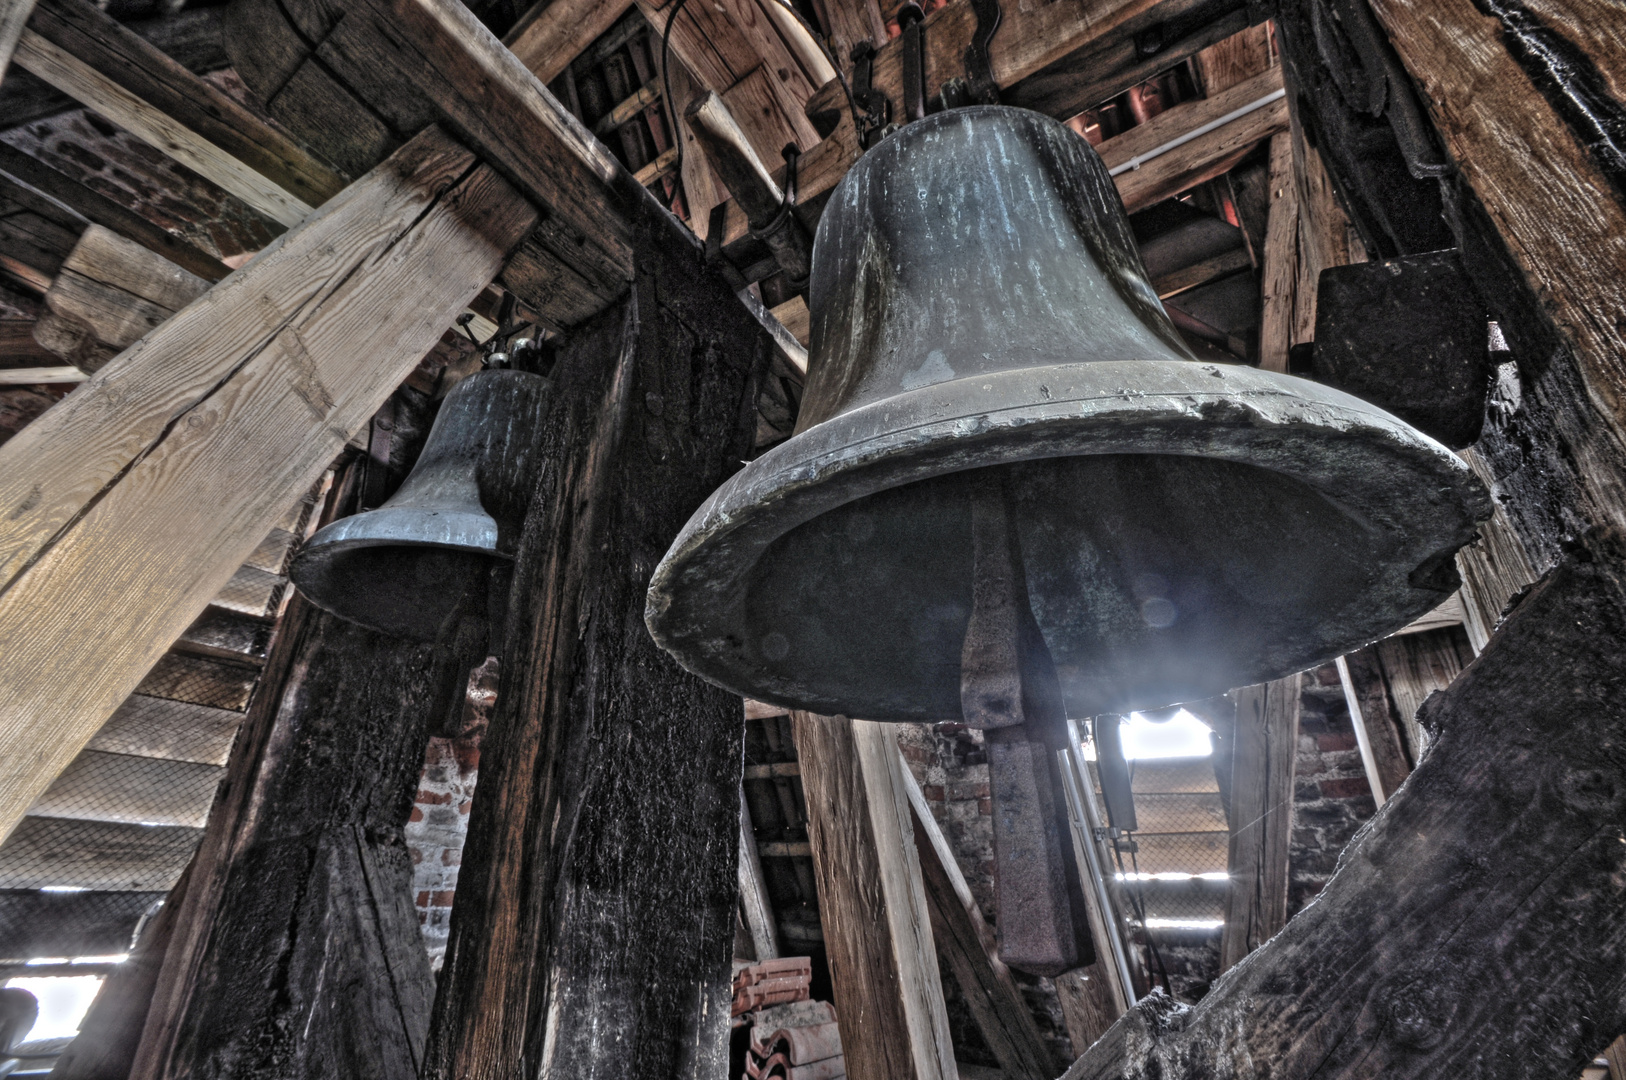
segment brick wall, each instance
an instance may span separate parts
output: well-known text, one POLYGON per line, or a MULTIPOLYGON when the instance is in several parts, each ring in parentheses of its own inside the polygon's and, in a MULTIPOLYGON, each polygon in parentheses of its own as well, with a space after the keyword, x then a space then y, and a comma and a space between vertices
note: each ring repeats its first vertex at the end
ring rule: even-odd
POLYGON ((404 833, 414 868, 414 894, 424 939, 433 969, 439 971, 448 941, 450 917, 478 772, 481 744, 496 697, 497 663, 494 657, 472 672, 465 715, 456 732, 430 738, 416 800, 404 833))
POLYGON ((1318 894, 1331 875, 1340 854, 1354 834, 1376 811, 1336 667, 1330 664, 1302 675, 1300 732, 1295 767, 1294 812, 1290 851, 1289 915, 1296 913, 1318 894))

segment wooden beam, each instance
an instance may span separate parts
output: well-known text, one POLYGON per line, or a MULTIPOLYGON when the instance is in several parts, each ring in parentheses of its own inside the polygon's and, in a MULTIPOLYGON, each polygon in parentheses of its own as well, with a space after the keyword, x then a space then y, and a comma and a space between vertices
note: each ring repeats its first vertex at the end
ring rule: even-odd
POLYGON ((346 178, 284 134, 90 4, 79 0, 41 0, 18 47, 18 62, 29 71, 248 203, 282 225, 291 226, 342 188, 346 178))
POLYGON ((267 669, 272 673, 254 702, 228 766, 224 798, 211 817, 161 966, 129 1077, 144 1080, 194 1075, 213 1061, 228 1059, 253 1072, 275 1065, 293 1075, 316 1075, 335 1068, 354 1076, 410 1076, 421 1062, 434 986, 412 899, 412 871, 401 830, 419 781, 427 732, 446 671, 434 662, 434 647, 390 638, 343 621, 294 598, 267 669))
POLYGON ((29 816, 16 825, 0 849, 0 874, 12 889, 77 888, 98 891, 166 891, 183 871, 201 838, 201 830, 192 827, 147 825, 29 816))
POLYGON ((219 281, 230 273, 230 268, 218 259, 163 229, 98 192, 77 182, 8 144, 0 142, 0 171, 59 202, 92 223, 103 226, 163 257, 178 266, 209 281, 219 281))
POLYGON ((20 386, 46 384, 64 384, 81 382, 89 378, 88 374, 77 366, 53 366, 0 369, 0 386, 20 386))
POLYGON ((1239 247, 1225 253, 1164 275, 1153 282, 1153 286, 1162 300, 1252 266, 1252 262, 1245 247, 1239 247))
POLYGON ((824 938, 831 968, 837 1015, 850 1018, 842 1034, 847 1076, 855 1080, 955 1080, 956 1072, 929 913, 895 731, 889 725, 795 712, 791 714, 806 803, 824 938))
POLYGON ((1602 454, 1565 433, 1566 453, 1583 462, 1582 493, 1588 505, 1573 510, 1589 521, 1626 521, 1626 490, 1622 489, 1617 449, 1626 437, 1626 327, 1596 314, 1626 308, 1626 281, 1618 270, 1626 261, 1626 206, 1619 195, 1620 165, 1610 136, 1599 136, 1588 94, 1599 93, 1610 115, 1618 115, 1625 48, 1609 11, 1585 0, 1542 0, 1528 10, 1497 7, 1492 15, 1469 0, 1375 0, 1370 6, 1417 86, 1449 158, 1479 200, 1543 314, 1573 348, 1586 399, 1573 407, 1600 416, 1602 454))
POLYGON ((537 453, 542 479, 523 532, 505 630, 504 685, 482 751, 481 776, 459 874, 457 905, 425 1067, 424 1080, 498 1080, 515 1076, 653 1076, 698 1080, 724 1075, 728 1059, 730 959, 736 921, 742 724, 740 698, 686 673, 641 629, 649 568, 749 447, 755 384, 770 355, 765 337, 669 216, 652 207, 636 228, 639 274, 629 297, 570 334, 552 371, 553 400, 537 453))
MULTIPOLYGON (((1381 676, 1376 680, 1363 679, 1369 692, 1363 696, 1352 671, 1351 658, 1341 656, 1335 661, 1365 772, 1376 803, 1381 806, 1411 771, 1398 730, 1383 699, 1381 676)), ((1355 657, 1357 663, 1364 661, 1370 666, 1371 657, 1355 657)))
POLYGON ((1429 735, 1417 719, 1420 708, 1431 693, 1448 687, 1473 658, 1450 628, 1388 638, 1381 641, 1375 647, 1408 743, 1409 755, 1413 761, 1421 761, 1430 741, 1429 735))
MULTIPOLYGON (((1492 499, 1492 517, 1479 525, 1477 541, 1459 551, 1456 561, 1464 583, 1458 595, 1463 603, 1465 629, 1475 652, 1482 651, 1494 632, 1508 603, 1538 578, 1530 556, 1511 523, 1506 508, 1499 500, 1492 499)), ((1490 468, 1476 450, 1470 447, 1459 453, 1489 489, 1494 481, 1490 468)))
POLYGON ((1273 136, 1270 144, 1269 173, 1270 204, 1261 276, 1262 305, 1260 323, 1258 366, 1269 371, 1286 372, 1293 331, 1294 290, 1297 278, 1298 248, 1298 199, 1292 171, 1291 136, 1284 132, 1273 136))
POLYGON ((515 26, 504 40, 519 61, 544 84, 550 83, 590 44, 610 29, 633 5, 631 0, 540 0, 515 26))
POLYGON ((328 204, 291 235, 117 358, 77 391, 0 447, 0 570, 0 650, 7 658, 4 692, 0 694, 0 831, 10 827, 137 685, 165 648, 202 611, 291 504, 308 491, 333 458, 487 281, 535 219, 535 211, 506 184, 438 130, 431 130, 328 204), (155 560, 169 568, 161 575, 140 571, 155 560))
POLYGON ((1132 213, 1226 172, 1259 142, 1288 129, 1289 115, 1279 68, 1274 68, 1209 98, 1180 104, 1096 148, 1112 173, 1127 210, 1132 213))
MULTIPOLYGON (((1289 126, 1285 101, 1274 99, 1166 150, 1137 167, 1122 167, 1283 89, 1279 67, 1229 89, 1214 98, 1184 103, 1096 148, 1112 168, 1121 170, 1115 179, 1131 212, 1222 173, 1259 141, 1289 126)), ((1085 50, 1120 33, 1127 33, 1164 8, 1151 0, 1119 0, 1107 10, 1078 11, 1079 0, 1058 0, 1027 13, 1008 11, 992 46, 996 80, 1004 87, 1040 69, 1029 66, 1045 58, 1085 50), (1051 36, 1044 45, 1020 36, 1051 36)), ((841 118, 831 135, 803 156, 798 167, 799 215, 810 230, 815 227, 825 199, 859 156, 850 117, 836 85, 820 91, 809 103, 810 111, 825 110, 841 118)), ((933 93, 947 78, 963 74, 963 53, 976 23, 968 0, 955 0, 927 17, 927 87, 933 93)), ((874 63, 876 85, 901 102, 901 62, 896 41, 880 52, 874 63)), ((750 231, 746 213, 730 200, 722 243, 729 253, 743 252, 750 231)))
POLYGON ((143 247, 95 224, 88 226, 58 272, 44 299, 49 312, 35 325, 35 339, 64 359, 91 373, 210 288, 210 283, 143 247))
POLYGON ((740 795, 740 849, 738 874, 740 905, 754 946, 755 960, 760 961, 778 958, 781 954, 777 924, 767 889, 749 808, 742 789, 740 795))
MULTIPOLYGON (((1234 743, 1231 757, 1229 870, 1230 884, 1221 941, 1220 970, 1227 970, 1279 931, 1287 922, 1288 861, 1293 809, 1293 781, 1300 711, 1300 676, 1296 675, 1236 691, 1237 713, 1234 743)), ((1146 860, 1141 858, 1141 870, 1148 870, 1146 860)))
POLYGON ((1464 678, 1428 706, 1441 738, 1405 784, 1352 840, 1328 885, 1282 932, 1219 980, 1199 1005, 1188 1009, 1153 998, 1134 1009, 1065 1074, 1064 1080, 1251 1076, 1268 1060, 1271 1080, 1434 1080, 1441 1077, 1576 1077, 1615 1033, 1626 1029, 1626 908, 1618 902, 1626 848, 1620 841, 1617 793, 1626 791, 1626 748, 1618 738, 1622 716, 1619 688, 1626 684, 1626 542, 1613 530, 1599 530, 1525 598, 1464 678))
POLYGON ((933 941, 961 987, 967 1003, 986 1042, 1009 1080, 1052 1080, 1058 1065, 1050 1048, 1038 1031, 1034 1018, 1005 964, 1000 960, 994 931, 988 926, 951 849, 906 762, 899 770, 911 811, 915 843, 933 929, 933 941))
POLYGON ((1080 1056, 1105 1033, 1122 1013, 1111 987, 1112 978, 1104 960, 1064 973, 1053 980, 1074 1056, 1080 1056))
POLYGON ((0 0, 0 80, 3 80, 21 35, 35 6, 36 0, 0 0))
POLYGON ((136 694, 127 699, 87 743, 88 750, 222 766, 226 765, 232 742, 243 719, 240 712, 144 695, 136 694))
POLYGON ((77 957, 114 955, 127 951, 138 922, 165 894, 157 891, 117 892, 68 892, 10 889, 0 890, 0 960, 9 964, 44 957, 77 957))
POLYGON ((29 810, 30 815, 66 819, 123 822, 145 825, 179 825, 202 828, 224 770, 216 765, 113 753, 88 748, 75 757, 29 810))

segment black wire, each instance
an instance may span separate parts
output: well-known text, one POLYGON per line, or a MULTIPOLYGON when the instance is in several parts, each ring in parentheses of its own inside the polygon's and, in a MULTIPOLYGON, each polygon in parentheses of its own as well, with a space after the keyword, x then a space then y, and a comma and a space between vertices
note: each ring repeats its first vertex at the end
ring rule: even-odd
POLYGON ((662 35, 661 66, 664 98, 671 121, 671 131, 677 152, 674 192, 683 191, 682 172, 684 154, 683 133, 671 92, 669 70, 669 47, 672 30, 678 17, 689 0, 678 0, 669 17, 662 35))

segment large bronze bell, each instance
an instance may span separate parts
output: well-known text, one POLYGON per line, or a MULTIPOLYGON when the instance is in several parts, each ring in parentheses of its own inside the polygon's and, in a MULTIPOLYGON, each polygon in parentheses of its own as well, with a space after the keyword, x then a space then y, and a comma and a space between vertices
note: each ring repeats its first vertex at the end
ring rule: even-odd
POLYGON ((1197 362, 1181 341, 1144 272, 1116 188, 1094 150, 1059 122, 1006 106, 949 110, 908 126, 866 154, 835 190, 817 231, 811 282, 812 336, 809 378, 796 435, 735 474, 689 521, 652 577, 645 619, 655 639, 692 671, 740 694, 789 707, 889 721, 962 720, 962 671, 978 558, 972 511, 1001 500, 1014 532, 1014 562, 1068 713, 1078 718, 1191 701, 1314 666, 1393 631, 1442 602, 1459 585, 1452 557, 1490 510, 1486 493, 1456 455, 1391 415, 1325 385, 1253 368, 1197 362))
POLYGON ((382 632, 421 641, 435 641, 473 591, 482 588, 493 560, 512 560, 529 491, 536 434, 547 403, 550 381, 539 375, 510 370, 485 370, 465 378, 445 397, 413 472, 381 507, 332 522, 312 536, 291 565, 290 578, 317 606, 348 620, 382 632))

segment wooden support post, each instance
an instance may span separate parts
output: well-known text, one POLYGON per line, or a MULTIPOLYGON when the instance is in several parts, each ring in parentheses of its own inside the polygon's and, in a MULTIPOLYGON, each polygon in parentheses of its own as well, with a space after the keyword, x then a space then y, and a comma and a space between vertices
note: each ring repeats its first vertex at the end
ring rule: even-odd
POLYGON ((1229 862, 1230 887, 1221 942, 1221 970, 1229 969, 1282 928, 1287 920, 1288 860, 1293 808, 1294 769, 1300 710, 1300 676, 1296 675, 1236 691, 1237 713, 1231 768, 1229 815, 1231 823, 1229 862))
POLYGON ((298 229, 112 361, 82 387, 0 447, 0 651, 7 658, 0 684, 0 832, 9 830, 240 566, 290 505, 309 490, 339 451, 486 283, 535 219, 535 212, 515 191, 437 129, 430 130, 329 203, 298 229))
POLYGON ((653 1076, 708 1080, 726 1070, 737 888, 743 724, 739 697, 700 681, 657 647, 643 625, 648 575, 694 509, 735 469, 751 443, 757 382, 769 359, 769 342, 722 281, 705 270, 702 250, 666 216, 653 211, 638 227, 638 276, 628 300, 574 330, 554 367, 555 394, 538 453, 541 476, 520 543, 509 610, 498 703, 485 744, 424 1075, 435 1080, 506 1080, 511 1077, 653 1076))
POLYGON ((1414 762, 1421 760, 1430 740, 1427 732, 1417 719, 1419 710, 1430 694, 1447 687, 1472 660, 1472 654, 1453 627, 1413 634, 1397 635, 1379 642, 1375 647, 1408 743, 1409 755, 1414 762))
POLYGON ((1292 167, 1292 143, 1290 134, 1283 132, 1271 137, 1269 157, 1269 208, 1261 278, 1262 305, 1260 326, 1258 366, 1269 371, 1286 372, 1294 325, 1294 298, 1297 275, 1298 249, 1298 195, 1292 167))
POLYGON ((822 926, 833 979, 836 1010, 841 1022, 847 1076, 853 1080, 956 1080, 957 1076, 928 908, 895 733, 884 724, 792 712, 792 720, 807 807, 822 926))
POLYGON ((911 809, 915 841, 936 947, 959 983, 982 1035, 1009 1080, 1050 1080, 1058 1067, 1006 965, 999 958, 995 934, 985 921, 951 849, 934 817, 916 780, 904 762, 900 774, 911 809))
MULTIPOLYGON (((1512 598, 1535 581, 1538 576, 1524 545, 1510 523, 1506 509, 1500 501, 1493 500, 1492 518, 1480 524, 1476 541, 1458 552, 1456 561, 1464 583, 1459 593, 1463 603, 1464 624, 1471 646, 1476 653, 1483 650, 1495 630, 1504 610, 1512 598)), ((1491 488, 1495 479, 1475 449, 1469 448, 1459 453, 1486 485, 1491 488)))
POLYGON ((748 804, 742 787, 740 794, 740 851, 738 875, 740 902, 746 924, 752 939, 756 961, 778 958, 781 954, 775 915, 769 898, 748 804))
POLYGON ((226 1061, 247 1074, 274 1066, 283 1076, 411 1077, 420 1065, 434 987, 412 899, 412 869, 401 831, 416 793, 429 723, 438 698, 432 647, 393 639, 344 622, 294 598, 269 665, 287 680, 262 687, 235 745, 226 780, 192 870, 130 1075, 133 1080, 194 1076, 226 1061))
POLYGON ((1618 736, 1626 709, 1626 539, 1614 529, 1588 533, 1581 549, 1534 587, 1468 672, 1427 708, 1440 737, 1428 756, 1346 849, 1329 884, 1283 931, 1218 981, 1200 1004, 1190 1010, 1153 999, 1136 1007, 1064 1075, 1064 1080, 1150 1080, 1155 1077, 1245 1077, 1268 1061, 1272 1080, 1431 1080, 1462 1075, 1494 1080, 1575 1077, 1626 1023, 1626 910, 1619 900, 1626 855, 1619 826, 1626 797, 1626 746, 1618 736))
POLYGON ((1380 805, 1399 787, 1411 770, 1396 720, 1389 706, 1382 676, 1373 651, 1368 649, 1338 659, 1337 664, 1346 702, 1357 737, 1365 771, 1376 802, 1380 805))

